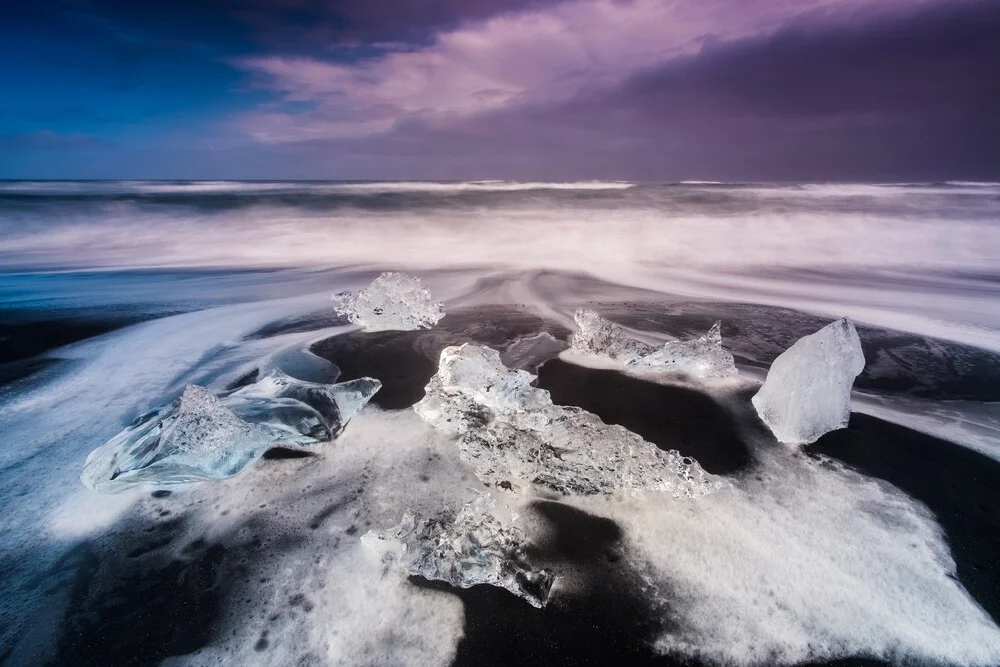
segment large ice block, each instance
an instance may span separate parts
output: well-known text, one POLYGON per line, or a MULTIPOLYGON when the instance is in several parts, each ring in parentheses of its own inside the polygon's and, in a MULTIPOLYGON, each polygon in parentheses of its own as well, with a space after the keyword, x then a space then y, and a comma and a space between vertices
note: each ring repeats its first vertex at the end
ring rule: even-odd
POLYGON ((362 537, 362 543, 385 563, 406 573, 464 588, 484 584, 501 587, 524 599, 536 607, 544 607, 555 576, 549 570, 533 568, 525 555, 525 536, 512 520, 503 521, 495 515, 495 501, 487 494, 470 501, 457 512, 445 510, 433 518, 418 518, 408 512, 397 526, 382 532, 370 531, 362 537))
POLYGON ((843 318, 799 340, 774 360, 768 372, 764 384, 752 400, 758 414, 780 442, 791 444, 806 444, 814 442, 827 432, 848 426, 851 392, 855 378, 864 370, 865 360, 858 335, 850 319, 843 318))
POLYGON ((724 479, 706 473, 695 460, 672 450, 662 450, 621 426, 607 425, 596 416, 581 409, 554 405, 548 392, 532 386, 533 374, 505 369, 496 350, 472 344, 443 349, 438 372, 425 387, 425 397, 413 407, 418 414, 436 428, 459 436, 458 444, 462 457, 474 467, 476 475, 486 484, 512 492, 532 485, 563 494, 606 494, 658 491, 677 496, 699 496, 729 485, 724 479))
POLYGON ((397 272, 387 272, 380 275, 367 287, 355 293, 347 291, 335 294, 333 298, 335 311, 369 331, 402 330, 412 330, 431 327, 444 316, 443 304, 433 301, 430 291, 422 285, 418 278, 397 272))
POLYGON ((88 456, 80 478, 87 487, 105 493, 116 493, 138 485, 163 486, 235 476, 273 447, 306 447, 327 442, 337 437, 351 419, 381 386, 377 380, 366 378, 333 385, 324 385, 299 381, 275 370, 255 383, 220 396, 203 387, 188 384, 181 396, 171 403, 140 416, 120 433, 88 456))

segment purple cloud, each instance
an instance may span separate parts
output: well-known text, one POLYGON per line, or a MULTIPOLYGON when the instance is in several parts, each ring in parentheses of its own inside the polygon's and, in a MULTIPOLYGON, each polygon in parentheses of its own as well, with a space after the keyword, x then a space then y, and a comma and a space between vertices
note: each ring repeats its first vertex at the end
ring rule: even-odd
POLYGON ((889 15, 925 2, 887 3, 881 0, 747 0, 738 6, 723 0, 629 0, 575 0, 496 16, 436 33, 429 43, 402 50, 395 48, 352 62, 336 62, 313 57, 273 55, 240 59, 235 64, 254 75, 258 84, 278 93, 287 102, 312 104, 310 112, 287 112, 274 107, 242 118, 242 127, 261 142, 348 138, 378 134, 412 121, 443 127, 474 116, 510 108, 557 104, 588 91, 611 89, 638 73, 698 53, 709 45, 769 35, 795 23, 837 25, 889 15))

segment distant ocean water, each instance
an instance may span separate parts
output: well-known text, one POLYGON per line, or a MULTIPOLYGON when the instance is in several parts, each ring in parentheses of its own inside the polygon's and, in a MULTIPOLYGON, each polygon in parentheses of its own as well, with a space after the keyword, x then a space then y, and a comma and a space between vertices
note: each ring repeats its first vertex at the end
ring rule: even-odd
POLYGON ((417 271, 457 269, 580 271, 611 282, 705 298, 758 302, 853 316, 864 321, 1000 350, 1000 184, 961 182, 914 184, 828 184, 564 182, 286 182, 0 181, 0 271, 21 272, 109 269, 308 269, 345 267, 394 268, 417 271))

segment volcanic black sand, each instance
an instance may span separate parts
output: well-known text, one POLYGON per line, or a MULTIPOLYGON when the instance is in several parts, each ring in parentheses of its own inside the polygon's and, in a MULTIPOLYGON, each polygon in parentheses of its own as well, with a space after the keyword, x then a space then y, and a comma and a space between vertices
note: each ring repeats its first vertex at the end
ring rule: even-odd
POLYGON ((0 386, 24 378, 58 361, 44 354, 51 350, 109 332, 144 320, 151 319, 151 315, 111 313, 96 310, 89 312, 75 311, 64 316, 55 316, 51 313, 44 314, 37 311, 15 311, 6 309, 0 311, 0 386))
MULTIPOLYGON (((670 614, 648 602, 640 575, 629 563, 620 528, 614 521, 549 500, 532 503, 527 512, 548 529, 535 539, 529 555, 535 564, 574 576, 575 587, 554 595, 546 609, 536 609, 504 590, 483 585, 464 590, 414 578, 412 584, 446 590, 461 598, 465 606, 465 635, 458 646, 455 665, 523 665, 698 664, 656 656, 649 645, 670 614)), ((184 517, 171 514, 171 495, 159 492, 153 497, 164 506, 162 517, 117 528, 135 548, 112 563, 99 563, 86 542, 70 553, 49 580, 72 590, 55 664, 152 665, 167 656, 185 654, 212 642, 218 610, 237 583, 247 581, 249 565, 264 552, 281 551, 293 535, 263 543, 252 526, 233 529, 241 537, 211 545, 200 539, 179 550, 164 549, 175 537, 184 517)), ((829 434, 805 451, 810 455, 825 455, 893 484, 931 508, 943 528, 956 561, 958 579, 993 617, 1000 622, 1000 463, 956 445, 872 417, 854 414, 848 428, 829 434)), ((697 459, 708 471, 738 476, 753 470, 749 433, 756 442, 766 431, 749 406, 749 394, 738 396, 740 406, 723 406, 707 395, 685 387, 654 384, 609 371, 583 368, 557 360, 534 358, 525 363, 539 372, 539 385, 550 391, 555 402, 583 407, 610 423, 621 424, 662 447, 674 448, 697 459)), ((320 342, 312 350, 339 366, 344 380, 370 374, 384 383, 374 402, 384 409, 405 409, 421 398, 443 346, 472 341, 507 350, 517 341, 545 332, 555 340, 566 340, 567 330, 528 312, 509 308, 480 308, 451 313, 432 331, 353 333, 320 342)), ((657 317, 662 331, 700 333, 714 322, 714 311, 685 318, 622 308, 634 316, 629 324, 650 326, 657 317)), ((961 374, 920 381, 927 391, 978 395, 989 394, 980 380, 994 372, 990 364, 963 386, 961 374)), ((734 316, 722 331, 727 344, 749 345, 750 336, 737 334, 747 325, 734 316)), ((827 664, 846 665, 883 664, 860 657, 827 664)), ((780 328, 774 322, 753 335, 756 342, 780 328)), ((819 327, 796 319, 801 335, 819 327)), ((261 636, 255 649, 265 652, 272 637, 261 636)), ((271 459, 261 465, 294 465, 295 461, 271 459)), ((356 528, 342 539, 358 539, 356 528)), ((913 390, 899 384, 892 391, 913 390)))

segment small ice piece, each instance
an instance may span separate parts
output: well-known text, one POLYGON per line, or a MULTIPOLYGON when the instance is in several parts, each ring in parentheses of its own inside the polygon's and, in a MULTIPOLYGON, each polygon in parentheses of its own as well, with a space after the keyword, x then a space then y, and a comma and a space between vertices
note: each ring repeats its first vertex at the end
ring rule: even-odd
POLYGON ((84 486, 103 493, 117 493, 139 485, 163 486, 231 477, 241 472, 274 446, 303 447, 329 442, 341 433, 350 419, 361 409, 381 386, 377 380, 366 378, 333 385, 323 385, 299 381, 275 370, 255 383, 220 396, 203 387, 188 384, 181 396, 170 404, 141 415, 120 433, 88 456, 81 475, 84 486))
POLYGON ((399 524, 383 532, 368 531, 361 539, 363 544, 386 564, 409 574, 463 588, 484 584, 500 587, 524 599, 539 609, 546 604, 554 578, 551 571, 532 567, 525 554, 526 537, 513 521, 503 521, 496 516, 495 502, 487 493, 465 504, 457 513, 446 509, 433 518, 418 518, 407 512, 399 524))
POLYGON ((631 361, 627 364, 635 369, 662 372, 681 373, 698 378, 707 379, 721 378, 734 376, 738 372, 735 365, 733 355, 722 347, 721 321, 717 321, 703 337, 687 341, 669 341, 660 349, 646 356, 631 361))
POLYGON ((397 272, 381 273, 368 287, 354 293, 347 291, 335 294, 332 298, 335 310, 368 331, 413 330, 433 327, 444 315, 443 304, 433 301, 429 290, 421 284, 418 278, 397 272))
POLYGON ((764 384, 752 400, 759 416, 781 442, 788 444, 806 444, 814 442, 827 432, 846 427, 849 421, 851 392, 854 381, 864 368, 865 360, 858 335, 850 318, 843 318, 799 340, 774 360, 768 372, 764 384))
POLYGON ((722 347, 721 322, 716 322, 705 336, 689 341, 669 341, 659 349, 634 339, 620 326, 587 309, 578 309, 574 316, 579 329, 572 337, 572 347, 578 351, 608 357, 639 371, 679 373, 704 379, 729 377, 737 374, 733 356, 722 347))
POLYGON ((440 430, 455 434, 463 434, 471 429, 485 426, 500 415, 506 421, 526 428, 543 427, 549 419, 544 410, 552 405, 548 392, 531 386, 536 376, 522 370, 509 370, 502 363, 499 352, 491 348, 472 344, 444 348, 441 352, 438 371, 425 388, 425 397, 413 406, 417 414, 440 430))
POLYGON ((605 356, 624 363, 630 363, 655 352, 656 348, 631 338, 622 327, 604 318, 592 310, 580 308, 575 311, 574 318, 579 329, 570 340, 573 349, 590 354, 605 356))
POLYGON ((596 416, 581 409, 554 405, 548 392, 530 385, 536 377, 524 371, 510 371, 502 365, 498 351, 472 343, 442 350, 438 372, 425 387, 425 397, 413 407, 422 418, 436 428, 459 436, 458 444, 462 458, 473 466, 476 474, 485 484, 512 492, 533 485, 558 493, 587 495, 660 491, 676 496, 700 496, 728 486, 726 480, 706 473, 695 460, 672 450, 662 450, 621 426, 607 425, 596 416))

